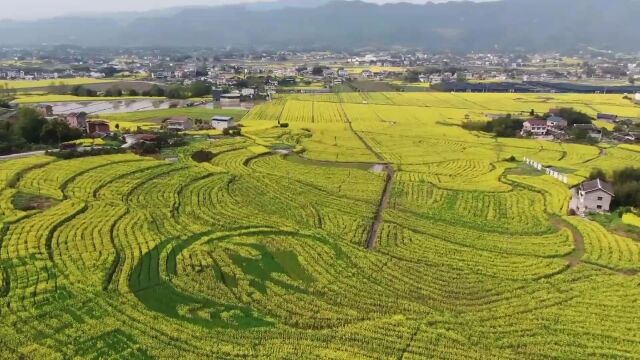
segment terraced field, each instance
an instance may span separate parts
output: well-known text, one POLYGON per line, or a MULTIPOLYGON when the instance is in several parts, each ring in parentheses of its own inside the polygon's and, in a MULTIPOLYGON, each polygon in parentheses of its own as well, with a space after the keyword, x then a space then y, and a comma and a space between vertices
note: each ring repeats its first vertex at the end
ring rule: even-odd
MULTIPOLYGON (((609 148, 604 154, 594 147, 488 137, 458 128, 467 113, 481 118, 483 112, 564 104, 585 104, 592 99, 563 95, 544 100, 511 94, 502 98, 472 94, 351 94, 294 95, 254 108, 242 121, 245 137, 212 141, 196 140, 177 151, 177 163, 123 154, 61 161, 46 156, 0 161, 0 359, 118 358, 123 359, 255 359, 401 359, 446 358, 548 359, 638 358, 640 351, 640 274, 640 241, 610 233, 595 222, 567 216, 569 188, 551 177, 525 169, 520 161, 525 156, 568 171, 576 183, 596 165, 609 170, 638 163, 639 154, 634 147, 609 148), (189 156, 196 150, 209 150, 215 155, 209 163, 194 163, 189 156), (300 150, 298 155, 264 151, 271 148, 300 150), (274 127, 278 120, 290 123, 288 128, 274 127), (28 208, 31 200, 47 206, 28 208), (373 235, 372 249, 365 246, 373 235)), ((593 100, 602 106, 623 106, 604 96, 593 100)))

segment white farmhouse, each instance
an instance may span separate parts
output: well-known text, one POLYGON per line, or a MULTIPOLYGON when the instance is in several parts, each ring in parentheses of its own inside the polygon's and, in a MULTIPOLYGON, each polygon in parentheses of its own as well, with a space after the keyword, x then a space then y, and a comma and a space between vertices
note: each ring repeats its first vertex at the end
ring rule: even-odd
POLYGON ((167 130, 178 131, 176 132, 190 130, 193 126, 191 120, 186 118, 173 118, 175 119, 170 119, 166 121, 165 125, 166 125, 167 130))
POLYGON ((542 136, 546 134, 548 130, 547 120, 537 119, 532 119, 523 123, 523 127, 521 132, 523 136, 524 135, 530 134, 534 136, 542 136))
POLYGON ((582 215, 597 212, 608 212, 610 209, 611 200, 615 197, 612 185, 599 179, 587 181, 572 189, 572 198, 570 204, 570 209, 576 213, 582 215))
POLYGON ((247 97, 247 96, 252 97, 255 95, 255 89, 251 88, 242 88, 241 91, 241 95, 247 97))
POLYGON ((235 126, 235 123, 233 117, 221 116, 214 116, 211 120, 211 126, 216 129, 219 130, 230 128, 235 126))

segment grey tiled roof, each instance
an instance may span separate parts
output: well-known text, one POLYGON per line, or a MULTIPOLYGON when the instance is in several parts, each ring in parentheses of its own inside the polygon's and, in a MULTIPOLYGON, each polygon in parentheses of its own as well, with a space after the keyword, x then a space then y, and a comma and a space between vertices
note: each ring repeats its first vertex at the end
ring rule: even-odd
POLYGON ((585 192, 589 192, 597 190, 601 190, 606 192, 613 196, 614 194, 614 190, 612 185, 599 179, 584 182, 580 185, 580 189, 585 192))

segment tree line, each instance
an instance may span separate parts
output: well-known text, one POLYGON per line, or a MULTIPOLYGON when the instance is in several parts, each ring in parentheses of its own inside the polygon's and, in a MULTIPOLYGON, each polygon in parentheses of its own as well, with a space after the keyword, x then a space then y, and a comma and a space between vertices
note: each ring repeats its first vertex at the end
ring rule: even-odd
POLYGON ((28 107, 22 107, 18 110, 16 119, 4 120, 0 121, 0 154, 5 155, 19 152, 39 149, 58 145, 62 143, 79 139, 83 136, 82 130, 76 128, 72 128, 63 120, 56 119, 52 120, 47 120, 35 109, 28 107))
POLYGON ((608 175, 604 170, 596 168, 590 174, 589 179, 599 179, 611 183, 614 189, 615 197, 613 201, 614 206, 619 207, 631 207, 640 208, 640 168, 632 167, 626 167, 621 169, 613 171, 612 175, 608 175))
POLYGON ((211 95, 212 87, 209 83, 202 81, 194 81, 188 86, 176 84, 165 87, 154 84, 148 89, 140 91, 131 88, 123 89, 116 85, 112 86, 101 93, 89 87, 81 85, 75 85, 69 88, 64 93, 68 95, 83 97, 120 97, 124 96, 131 97, 139 96, 148 97, 166 97, 172 99, 186 99, 192 97, 201 97, 211 95))

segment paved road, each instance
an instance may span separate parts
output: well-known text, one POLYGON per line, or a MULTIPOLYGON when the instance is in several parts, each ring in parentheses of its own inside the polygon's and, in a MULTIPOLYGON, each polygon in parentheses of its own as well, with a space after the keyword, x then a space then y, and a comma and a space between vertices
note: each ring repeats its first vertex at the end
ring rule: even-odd
POLYGON ((41 155, 45 154, 45 153, 44 149, 43 151, 37 151, 22 153, 12 154, 10 155, 0 156, 0 160, 7 160, 32 156, 41 155))

